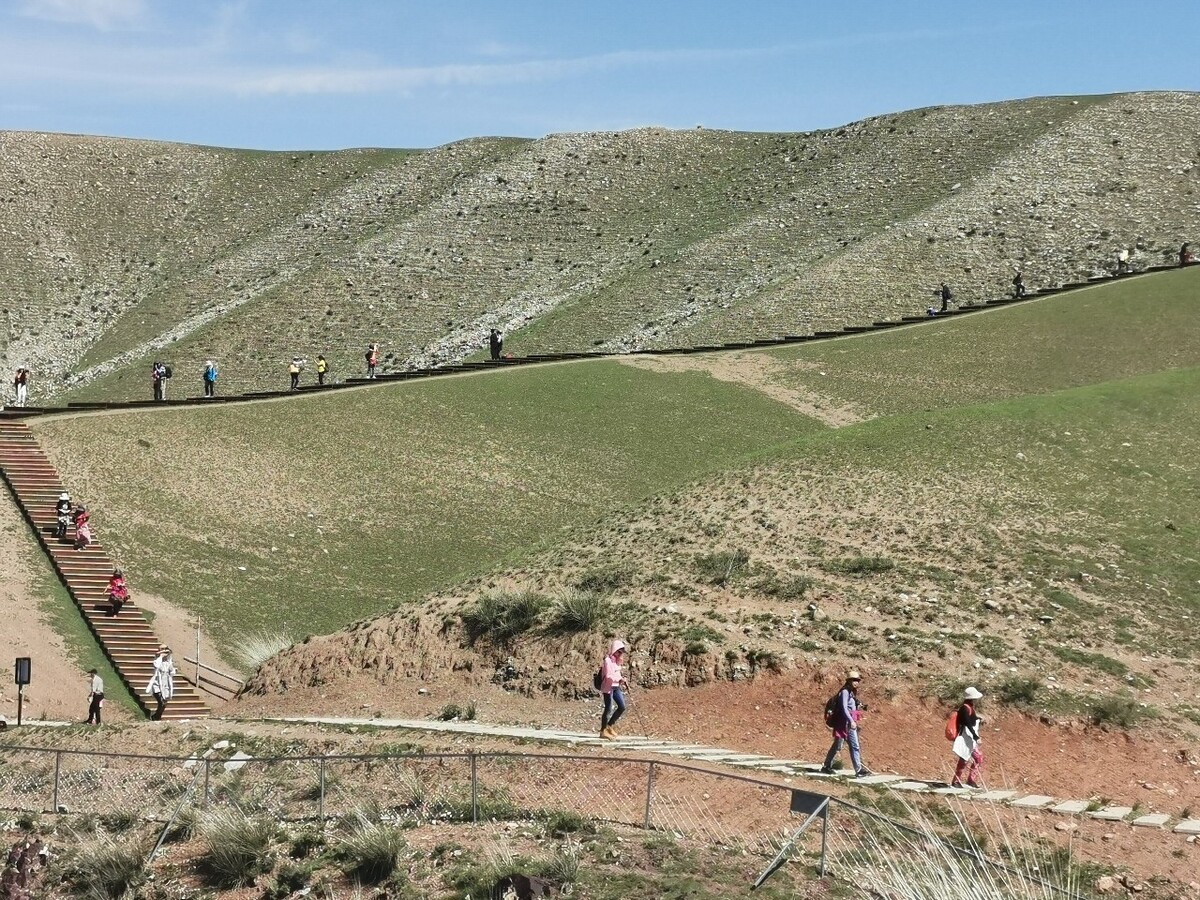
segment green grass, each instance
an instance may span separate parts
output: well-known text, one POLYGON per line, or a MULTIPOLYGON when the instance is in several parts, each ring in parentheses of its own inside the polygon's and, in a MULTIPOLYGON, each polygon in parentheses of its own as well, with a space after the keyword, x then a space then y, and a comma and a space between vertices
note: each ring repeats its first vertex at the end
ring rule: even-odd
POLYGON ((821 426, 760 394, 697 374, 658 375, 614 362, 606 361, 380 388, 259 406, 119 415, 41 422, 36 430, 69 484, 84 486, 100 535, 140 588, 204 613, 220 643, 228 647, 238 635, 277 625, 280 607, 312 633, 323 633, 498 565, 579 525, 821 426))

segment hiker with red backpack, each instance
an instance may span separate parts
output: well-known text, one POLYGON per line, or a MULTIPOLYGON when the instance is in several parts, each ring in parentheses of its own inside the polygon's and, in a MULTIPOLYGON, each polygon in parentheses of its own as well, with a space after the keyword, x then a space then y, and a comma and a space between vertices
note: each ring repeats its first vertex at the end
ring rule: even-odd
POLYGON ((614 640, 596 676, 599 682, 597 686, 603 697, 600 737, 611 740, 619 737, 613 728, 626 709, 623 687, 627 684, 622 672, 622 667, 627 657, 627 646, 622 640, 614 640))
POLYGON ((859 724, 866 707, 858 702, 857 698, 861 675, 857 670, 849 670, 844 686, 826 703, 825 716, 826 723, 833 731, 833 741, 821 770, 824 775, 835 775, 833 765, 844 744, 849 744, 851 760, 856 777, 865 777, 874 774, 862 763, 859 733, 859 724))
POLYGON ((974 686, 965 688, 963 701, 956 711, 951 713, 946 723, 946 739, 952 741, 952 750, 957 759, 956 771, 950 786, 958 788, 964 787, 963 774, 968 774, 965 786, 973 788, 981 787, 980 779, 984 760, 980 746, 981 739, 978 728, 984 719, 976 713, 976 705, 983 695, 974 686))

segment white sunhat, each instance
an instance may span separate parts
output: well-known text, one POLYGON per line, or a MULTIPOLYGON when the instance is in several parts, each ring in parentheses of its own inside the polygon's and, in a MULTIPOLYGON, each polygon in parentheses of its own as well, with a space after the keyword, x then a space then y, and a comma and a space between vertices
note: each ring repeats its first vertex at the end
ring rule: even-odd
POLYGON ((965 689, 964 694, 964 700, 977 700, 983 697, 982 693, 974 687, 970 686, 965 689))

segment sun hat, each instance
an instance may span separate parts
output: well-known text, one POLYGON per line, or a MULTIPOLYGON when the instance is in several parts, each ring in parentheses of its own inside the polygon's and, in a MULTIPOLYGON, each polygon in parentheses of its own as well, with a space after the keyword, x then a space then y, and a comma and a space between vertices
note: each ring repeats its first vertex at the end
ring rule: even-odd
POLYGON ((847 680, 850 681, 857 680, 861 680, 861 675, 857 669, 851 669, 847 674, 847 680))
POLYGON ((982 693, 972 686, 965 688, 964 695, 964 699, 969 700, 977 700, 983 697, 982 693))

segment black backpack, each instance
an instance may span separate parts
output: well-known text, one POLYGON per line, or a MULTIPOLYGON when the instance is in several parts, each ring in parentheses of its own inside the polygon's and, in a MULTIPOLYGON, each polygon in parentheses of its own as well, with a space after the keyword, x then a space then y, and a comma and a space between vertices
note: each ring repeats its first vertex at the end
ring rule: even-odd
POLYGON ((593 674, 593 685, 596 690, 601 690, 603 679, 603 665, 593 674))
POLYGON ((840 699, 841 689, 836 694, 829 698, 826 703, 824 709, 824 719, 825 725, 832 728, 839 724, 843 717, 841 700, 840 699))

